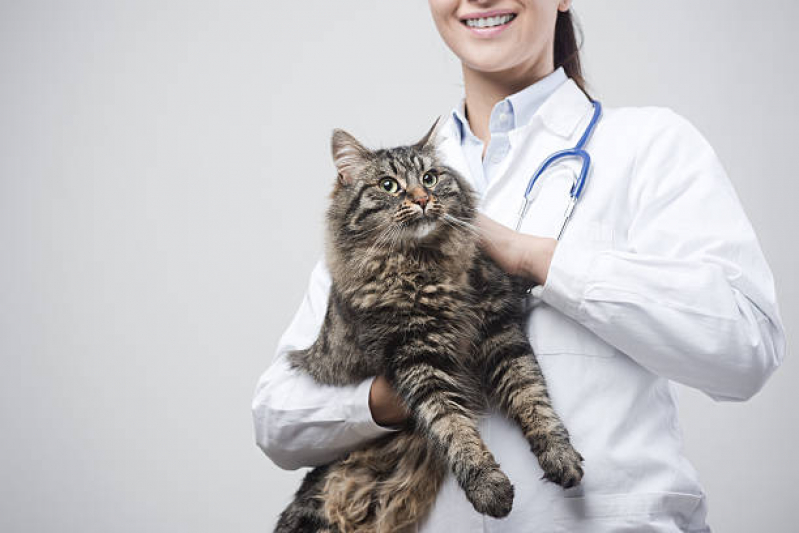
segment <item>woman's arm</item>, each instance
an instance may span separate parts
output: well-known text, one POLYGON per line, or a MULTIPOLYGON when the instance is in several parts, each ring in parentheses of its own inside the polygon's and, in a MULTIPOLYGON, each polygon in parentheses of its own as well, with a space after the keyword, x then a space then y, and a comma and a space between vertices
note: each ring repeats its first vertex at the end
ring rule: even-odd
POLYGON ((775 294, 773 278, 753 230, 716 155, 702 136, 684 119, 664 109, 657 116, 639 149, 630 195, 634 216, 628 231, 628 250, 589 250, 568 242, 559 242, 552 253, 547 252, 545 239, 529 241, 529 236, 518 237, 536 245, 521 260, 505 258, 527 274, 544 269, 542 300, 574 319, 654 373, 701 390, 717 400, 747 400, 759 390, 784 357, 785 339, 775 294))
POLYGON ((340 387, 319 384, 307 375, 289 367, 286 356, 289 351, 306 348, 312 344, 318 335, 325 314, 330 286, 330 275, 321 260, 313 270, 306 295, 292 322, 279 341, 274 362, 259 379, 252 404, 252 410, 257 444, 274 463, 283 468, 288 469, 324 464, 369 440, 391 431, 375 422, 370 409, 370 398, 377 419, 387 425, 402 421, 402 408, 384 380, 370 378, 357 385, 340 387))
POLYGON ((477 217, 477 224, 481 237, 481 245, 490 256, 508 273, 529 279, 537 285, 543 285, 546 281, 550 266, 558 241, 554 239, 525 234, 514 231, 484 215, 480 212, 477 217))

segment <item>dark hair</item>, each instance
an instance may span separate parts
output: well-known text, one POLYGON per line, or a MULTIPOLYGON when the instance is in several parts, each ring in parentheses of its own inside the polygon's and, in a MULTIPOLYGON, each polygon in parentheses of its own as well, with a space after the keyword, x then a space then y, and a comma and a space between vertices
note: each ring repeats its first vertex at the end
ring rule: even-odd
POLYGON ((583 76, 580 58, 580 48, 582 44, 582 32, 577 22, 572 16, 571 10, 558 12, 555 29, 554 44, 554 65, 556 69, 562 66, 567 74, 580 88, 587 96, 586 82, 583 76))

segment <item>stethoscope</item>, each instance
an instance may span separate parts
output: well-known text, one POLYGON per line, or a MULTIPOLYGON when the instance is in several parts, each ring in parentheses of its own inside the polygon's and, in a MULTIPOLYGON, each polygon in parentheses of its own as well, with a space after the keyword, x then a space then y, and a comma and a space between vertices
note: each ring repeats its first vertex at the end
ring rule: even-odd
POLYGON ((573 148, 559 151, 550 155, 535 172, 529 181, 524 196, 524 200, 518 216, 516 231, 520 230, 523 221, 533 200, 530 195, 536 183, 546 170, 557 162, 569 158, 577 158, 581 160, 581 169, 570 191, 570 199, 557 237, 559 241, 577 202, 580 198, 584 189, 590 168, 591 160, 589 153, 585 150, 585 146, 590 138, 601 115, 602 107, 599 101, 592 101, 593 109, 593 115, 581 138, 573 148))

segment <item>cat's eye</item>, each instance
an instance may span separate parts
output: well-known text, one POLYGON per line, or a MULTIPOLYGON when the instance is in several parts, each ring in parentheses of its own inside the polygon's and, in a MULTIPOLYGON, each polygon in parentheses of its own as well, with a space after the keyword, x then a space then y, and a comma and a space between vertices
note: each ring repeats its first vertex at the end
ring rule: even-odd
POLYGON ((396 194, 399 190, 399 183, 394 179, 389 177, 385 177, 380 179, 378 184, 381 189, 388 193, 392 194, 396 194))
POLYGON ((438 176, 432 172, 428 172, 423 175, 422 179, 422 183, 425 187, 430 188, 436 185, 438 181, 438 176))

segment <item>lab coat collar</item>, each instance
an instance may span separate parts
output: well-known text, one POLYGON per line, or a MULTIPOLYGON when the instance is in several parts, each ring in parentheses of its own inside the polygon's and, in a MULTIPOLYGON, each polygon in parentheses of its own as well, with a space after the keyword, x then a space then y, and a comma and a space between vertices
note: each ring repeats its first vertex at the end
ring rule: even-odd
POLYGON ((542 105, 537 114, 545 126, 554 133, 565 138, 571 137, 577 127, 593 107, 591 101, 575 82, 570 78, 557 89, 542 105))

